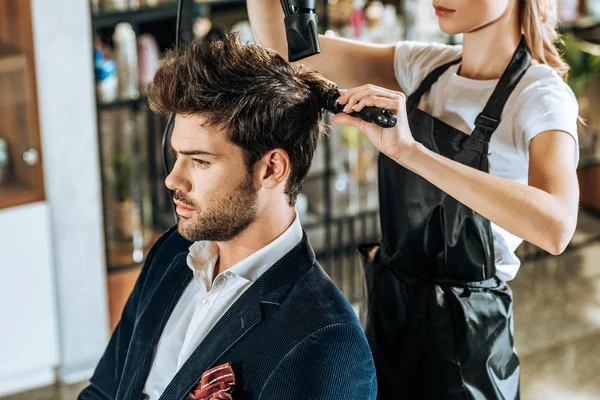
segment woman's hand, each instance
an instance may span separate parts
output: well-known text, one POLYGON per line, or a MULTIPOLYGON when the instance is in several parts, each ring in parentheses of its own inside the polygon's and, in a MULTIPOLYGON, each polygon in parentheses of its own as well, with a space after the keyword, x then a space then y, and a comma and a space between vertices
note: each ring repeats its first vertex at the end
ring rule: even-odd
POLYGON ((336 123, 350 125, 365 133, 374 146, 380 151, 401 164, 405 163, 410 157, 417 144, 412 135, 409 128, 406 109, 406 96, 400 92, 393 91, 372 85, 365 85, 353 89, 340 91, 341 95, 337 102, 345 106, 344 112, 335 115, 332 121, 336 123), (397 124, 392 128, 382 128, 375 124, 366 122, 361 119, 352 117, 348 114, 362 110, 365 106, 372 106, 388 110, 394 113, 397 118, 397 124))

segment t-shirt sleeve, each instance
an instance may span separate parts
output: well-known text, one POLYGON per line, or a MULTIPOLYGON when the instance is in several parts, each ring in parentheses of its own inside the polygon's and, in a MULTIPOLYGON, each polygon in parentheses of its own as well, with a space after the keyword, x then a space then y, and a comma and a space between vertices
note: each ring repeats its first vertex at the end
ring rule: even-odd
POLYGON ((459 58, 462 51, 462 46, 456 45, 447 45, 439 43, 433 43, 410 41, 402 41, 397 43, 395 51, 394 62, 395 75, 398 82, 404 93, 409 95, 415 91, 426 76, 435 68, 443 64, 459 58))
POLYGON ((577 125, 579 109, 577 99, 568 85, 557 77, 540 80, 526 89, 521 95, 520 107, 517 116, 517 128, 522 135, 524 148, 528 151, 531 140, 540 133, 551 130, 563 131, 571 136, 575 141, 575 165, 579 163, 579 151, 577 125))

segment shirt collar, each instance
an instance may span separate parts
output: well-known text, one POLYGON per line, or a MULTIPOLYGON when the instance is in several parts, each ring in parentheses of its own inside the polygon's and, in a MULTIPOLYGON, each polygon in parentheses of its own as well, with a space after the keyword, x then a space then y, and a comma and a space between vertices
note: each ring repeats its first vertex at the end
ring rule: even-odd
MULTIPOLYGON (((226 271, 249 281, 254 282, 267 270, 280 259, 297 245, 302 239, 303 233, 300 221, 297 212, 295 212, 295 218, 291 225, 278 237, 266 246, 262 248, 233 266, 226 271)), ((211 287, 214 269, 219 256, 219 251, 216 243, 208 241, 197 241, 190 246, 187 261, 188 267, 193 270, 196 281, 203 281, 207 287, 211 287)))

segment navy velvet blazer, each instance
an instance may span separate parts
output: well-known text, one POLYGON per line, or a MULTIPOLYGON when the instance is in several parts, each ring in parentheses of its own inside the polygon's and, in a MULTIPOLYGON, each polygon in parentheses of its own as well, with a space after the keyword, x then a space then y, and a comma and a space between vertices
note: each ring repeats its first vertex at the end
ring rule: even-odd
MULTIPOLYGON (((334 400, 367 400, 376 398, 377 385, 374 364, 368 343, 351 306, 316 261, 305 232, 303 240, 268 270, 233 304, 177 373, 160 399, 184 399, 198 383, 203 372, 214 366, 229 362, 233 368, 237 383, 232 399, 291 400, 327 399, 334 400)), ((134 399, 140 400, 156 346, 166 323, 179 297, 192 278, 192 272, 185 262, 190 242, 181 237, 174 227, 159 239, 150 252, 117 326, 88 386, 79 395, 78 400, 134 399)))

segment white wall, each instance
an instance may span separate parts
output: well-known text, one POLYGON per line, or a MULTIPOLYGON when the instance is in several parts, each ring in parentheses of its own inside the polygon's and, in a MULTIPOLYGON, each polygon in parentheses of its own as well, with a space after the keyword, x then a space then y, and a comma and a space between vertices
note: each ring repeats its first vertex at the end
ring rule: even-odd
POLYGON ((59 377, 68 382, 88 378, 105 348, 109 336, 101 204, 100 178, 95 108, 91 24, 88 0, 32 0, 34 36, 42 145, 47 200, 49 205, 58 305, 60 351, 59 377))
POLYGON ((93 77, 91 25, 88 0, 32 0, 35 54, 46 201, 8 209, 0 210, 0 360, 0 395, 53 383, 57 378, 69 383, 89 378, 107 343, 109 335, 97 133, 93 77))
POLYGON ((2 324, 0 331, 0 395, 11 393, 32 387, 46 385, 54 382, 55 378, 54 368, 59 364, 56 302, 50 233, 49 207, 45 201, 23 206, 0 210, 0 320, 2 324))

